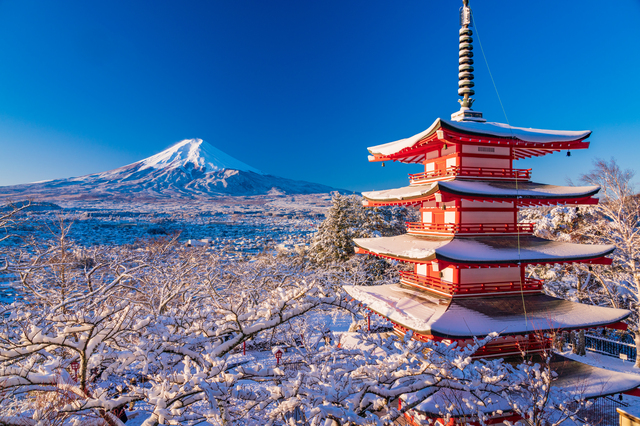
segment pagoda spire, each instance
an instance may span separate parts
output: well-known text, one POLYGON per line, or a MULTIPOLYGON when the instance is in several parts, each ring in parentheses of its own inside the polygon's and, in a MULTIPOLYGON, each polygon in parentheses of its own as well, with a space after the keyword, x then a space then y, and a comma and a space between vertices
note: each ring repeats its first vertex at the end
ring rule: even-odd
POLYGON ((464 98, 457 101, 461 104, 460 110, 452 115, 451 119, 455 121, 478 121, 482 122, 486 121, 483 117, 481 112, 473 111, 471 107, 474 101, 470 96, 475 94, 474 88, 473 46, 472 29, 471 10, 469 6, 469 0, 463 0, 463 6, 460 10, 460 20, 461 28, 459 31, 459 70, 458 95, 464 98))

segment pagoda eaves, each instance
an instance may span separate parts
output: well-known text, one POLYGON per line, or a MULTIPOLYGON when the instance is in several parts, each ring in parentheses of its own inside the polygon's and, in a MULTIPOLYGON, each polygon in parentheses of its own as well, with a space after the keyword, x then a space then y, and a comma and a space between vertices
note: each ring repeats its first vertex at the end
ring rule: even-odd
POLYGON ((395 324, 424 336, 455 340, 471 340, 475 337, 487 335, 497 330, 501 337, 531 333, 539 333, 551 330, 555 332, 608 325, 624 320, 631 314, 628 310, 591 306, 556 298, 542 294, 527 295, 523 298, 519 295, 508 295, 500 297, 451 298, 421 291, 401 284, 374 286, 344 286, 346 292, 357 300, 361 301, 370 309, 388 318, 395 324))
POLYGON ((406 163, 417 163, 424 162, 433 151, 433 156, 440 156, 444 154, 440 151, 441 144, 484 145, 492 145, 511 148, 511 158, 518 159, 544 155, 562 150, 588 149, 590 143, 584 141, 592 132, 588 130, 582 131, 560 131, 514 127, 503 123, 462 121, 458 122, 438 118, 428 129, 411 137, 388 143, 367 148, 371 154, 368 161, 398 161, 406 163))
POLYGON ((546 264, 580 262, 599 264, 610 264, 611 260, 604 257, 612 253, 616 248, 611 245, 587 245, 547 240, 529 235, 475 236, 458 236, 446 238, 431 236, 419 236, 404 234, 393 237, 363 238, 353 239, 358 253, 366 253, 412 263, 426 263, 434 260, 461 265, 477 265, 546 264))
POLYGON ((410 186, 394 189, 378 191, 362 192, 365 206, 397 205, 418 204, 435 199, 436 194, 441 194, 439 201, 444 202, 460 199, 486 201, 517 201, 519 205, 584 204, 597 204, 597 199, 591 197, 599 191, 600 186, 591 186, 575 187, 551 185, 529 182, 509 182, 456 179, 436 181, 427 184, 410 186))

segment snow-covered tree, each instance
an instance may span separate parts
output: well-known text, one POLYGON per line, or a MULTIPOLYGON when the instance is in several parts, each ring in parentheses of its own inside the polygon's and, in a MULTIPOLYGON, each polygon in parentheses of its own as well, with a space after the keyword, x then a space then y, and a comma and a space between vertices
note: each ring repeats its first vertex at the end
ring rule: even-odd
MULTIPOLYGON (((169 238, 135 246, 83 248, 68 240, 65 225, 51 242, 36 240, 7 260, 10 271, 21 276, 21 295, 11 304, 0 305, 0 425, 121 425, 120 409, 142 403, 148 416, 143 425, 194 425, 206 421, 214 425, 285 425, 296 412, 313 424, 389 424, 406 412, 417 409, 424 399, 443 392, 456 393, 461 404, 440 406, 440 414, 446 418, 463 411, 481 420, 490 414, 491 401, 501 400, 506 408, 526 413, 528 398, 505 399, 503 394, 516 385, 531 392, 549 385, 552 375, 521 373, 543 368, 532 366, 530 370, 518 370, 498 360, 474 360, 469 356, 494 336, 463 349, 441 343, 413 341, 409 333, 404 341, 356 333, 355 344, 340 340, 319 324, 317 313, 330 308, 345 309, 357 315, 360 307, 340 290, 344 280, 361 280, 351 269, 322 269, 294 256, 265 256, 249 261, 226 261, 207 248, 185 248, 169 238), (296 369, 274 365, 269 359, 242 356, 242 347, 245 342, 281 346, 296 369), (404 401, 401 409, 396 408, 398 397, 404 401)), ((558 410, 563 394, 553 394, 537 411, 558 410)))
POLYGON ((303 413, 309 424, 368 425, 391 424, 406 412, 427 424, 434 413, 421 414, 425 400, 431 399, 427 406, 447 422, 451 417, 462 417, 484 424, 493 416, 511 412, 523 418, 518 424, 524 426, 556 426, 573 417, 585 403, 579 395, 570 396, 559 389, 551 386, 556 377, 543 357, 543 363, 527 362, 514 366, 497 359, 487 360, 470 358, 476 350, 497 336, 492 335, 464 348, 437 342, 417 342, 408 333, 403 341, 375 336, 364 336, 350 349, 326 347, 303 360, 306 368, 281 383, 272 393, 273 408, 269 415, 272 420, 296 409, 303 413))
MULTIPOLYGON (((627 320, 630 331, 635 335, 636 347, 640 351, 640 233, 640 198, 632 185, 633 171, 620 169, 616 162, 612 160, 595 160, 594 169, 580 178, 584 183, 601 186, 599 204, 594 206, 568 207, 558 207, 537 212, 531 211, 525 214, 528 220, 537 218, 537 235, 547 238, 590 244, 610 244, 616 247, 612 257, 613 262, 611 266, 574 264, 564 266, 540 267, 534 268, 529 272, 547 280, 546 284, 548 293, 595 304, 630 309, 633 315, 627 320)), ((636 357, 636 368, 640 368, 640 357, 636 357)))
POLYGON ((358 238, 399 235, 406 232, 405 224, 411 213, 407 208, 398 206, 365 208, 362 204, 362 198, 356 195, 342 195, 335 192, 332 197, 332 204, 327 211, 325 220, 321 223, 312 241, 310 252, 311 259, 316 263, 324 265, 334 262, 347 261, 354 253, 354 247, 353 238, 358 238))
POLYGON ((21 221, 19 218, 20 212, 29 208, 31 204, 29 201, 25 201, 17 204, 10 203, 0 208, 0 231, 3 231, 0 234, 0 242, 7 239, 11 236, 10 231, 13 228, 21 221))
POLYGON ((145 425, 168 424, 193 424, 207 420, 215 424, 234 423, 260 409, 255 392, 238 391, 240 384, 254 383, 260 388, 280 378, 272 368, 261 368, 258 364, 238 370, 237 349, 248 340, 269 339, 291 322, 320 307, 333 306, 354 310, 356 305, 335 291, 335 282, 313 276, 298 262, 268 257, 252 262, 223 263, 212 251, 179 247, 170 240, 150 242, 142 249, 117 247, 83 250, 67 239, 64 231, 53 242, 36 244, 9 260, 9 269, 22 278, 21 298, 2 308, 0 340, 0 419, 7 424, 19 424, 36 419, 37 424, 120 424, 113 412, 142 399, 152 408, 145 425), (244 405, 228 402, 234 398, 244 401, 244 405))

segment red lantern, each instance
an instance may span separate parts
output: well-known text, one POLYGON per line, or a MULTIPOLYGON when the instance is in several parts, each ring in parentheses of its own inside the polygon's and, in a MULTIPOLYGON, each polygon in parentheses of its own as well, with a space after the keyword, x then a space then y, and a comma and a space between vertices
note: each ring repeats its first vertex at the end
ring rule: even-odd
POLYGON ((281 349, 277 349, 274 353, 275 356, 277 361, 277 365, 279 365, 280 359, 281 359, 283 355, 283 351, 281 349))
POLYGON ((70 367, 73 373, 72 372, 72 377, 74 381, 77 381, 78 379, 79 364, 77 361, 73 361, 72 363, 71 361, 70 367))

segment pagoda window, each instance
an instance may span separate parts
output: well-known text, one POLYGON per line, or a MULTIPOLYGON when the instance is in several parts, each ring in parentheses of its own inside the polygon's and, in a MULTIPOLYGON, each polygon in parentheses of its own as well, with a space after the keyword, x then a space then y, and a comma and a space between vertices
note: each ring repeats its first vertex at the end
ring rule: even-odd
POLYGON ((464 167, 490 168, 509 169, 512 167, 512 160, 509 158, 480 157, 463 156, 461 159, 461 166, 464 167))
MULTIPOLYGON (((493 224, 510 224, 514 223, 514 213, 509 211, 504 212, 498 211, 461 211, 461 224, 474 224, 478 223, 493 224)), ((451 223, 446 221, 446 211, 445 216, 445 223, 451 223)))
POLYGON ((415 271, 417 275, 424 276, 426 277, 427 275, 427 265, 425 264, 416 264, 416 266, 415 271))
POLYGON ((461 202, 461 223, 466 224, 486 223, 489 224, 514 224, 517 216, 517 210, 512 202, 500 202, 474 201, 462 199, 461 202))
POLYGON ((425 223, 433 223, 433 213, 429 211, 422 213, 422 221, 425 223))
POLYGON ((458 212, 452 211, 445 211, 444 216, 444 223, 457 223, 456 218, 456 213, 458 212))
POLYGON ((440 155, 438 151, 439 150, 433 150, 435 151, 431 151, 426 154, 426 158, 427 160, 431 159, 438 158, 440 155))
POLYGON ((482 268, 460 269, 460 280, 461 284, 473 284, 503 282, 509 282, 520 283, 520 267, 502 267, 500 268, 482 268))
POLYGON ((446 159, 446 168, 453 167, 457 166, 458 161, 457 157, 454 157, 446 159))
POLYGON ((430 172, 435 170, 435 164, 434 162, 430 162, 425 164, 425 170, 426 172, 430 172))
POLYGON ((454 269, 450 267, 448 267, 441 270, 441 280, 444 281, 452 283, 453 281, 454 273, 454 269))
POLYGON ((491 147, 472 145, 462 145, 462 153, 469 154, 474 154, 498 156, 503 156, 510 157, 510 148, 506 147, 491 147))
MULTIPOLYGON (((502 202, 480 201, 474 201, 465 199, 461 199, 461 208, 474 208, 490 210, 510 209, 514 209, 514 202, 502 202)), ((424 204, 428 204, 424 202, 423 207, 428 207, 424 204)))
POLYGON ((452 154, 456 152, 456 146, 454 145, 449 145, 445 150, 444 146, 441 150, 441 156, 444 156, 452 154))

